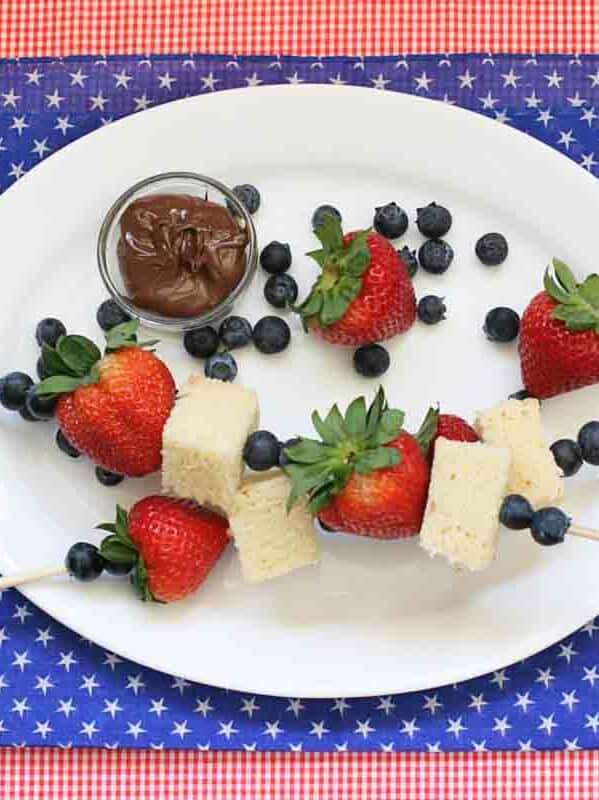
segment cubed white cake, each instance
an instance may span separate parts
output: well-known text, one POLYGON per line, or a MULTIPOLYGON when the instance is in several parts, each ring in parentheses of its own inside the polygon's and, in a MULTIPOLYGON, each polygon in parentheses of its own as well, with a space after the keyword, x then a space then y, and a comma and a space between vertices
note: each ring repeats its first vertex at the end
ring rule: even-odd
POLYGON ((473 571, 482 570, 492 562, 496 552, 499 523, 498 516, 509 478, 511 459, 510 449, 503 447, 496 447, 480 443, 462 443, 440 438, 436 444, 428 500, 420 536, 421 546, 432 555, 443 555, 454 565, 473 571))
POLYGON ((475 426, 483 441, 488 444, 509 447, 512 453, 512 464, 507 493, 523 494, 535 508, 551 505, 558 502, 563 496, 563 482, 551 452, 545 441, 542 426, 539 401, 533 398, 529 398, 522 401, 513 399, 489 410, 479 413, 475 426))
POLYGON ((193 376, 180 389, 176 403, 163 431, 162 487, 165 493, 181 498, 190 499, 228 515, 240 484, 243 471, 242 451, 248 435, 258 428, 259 408, 255 392, 233 383, 193 376))
POLYGON ((230 527, 239 555, 244 579, 250 583, 257 583, 281 576, 297 569, 318 562, 320 555, 320 549, 311 514, 301 499, 288 514, 286 506, 291 484, 286 476, 278 470, 245 482, 236 495, 229 521, 230 527))

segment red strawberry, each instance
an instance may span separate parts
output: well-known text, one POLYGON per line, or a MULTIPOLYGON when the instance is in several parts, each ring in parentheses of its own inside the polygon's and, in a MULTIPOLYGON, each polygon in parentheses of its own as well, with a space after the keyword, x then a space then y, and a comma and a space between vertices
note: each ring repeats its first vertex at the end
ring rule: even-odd
POLYGON ((530 394, 540 399, 546 398, 599 382, 599 276, 595 274, 590 276, 580 285, 570 269, 561 261, 553 259, 554 274, 546 272, 544 281, 545 291, 535 296, 525 311, 521 321, 519 346, 522 374, 524 385, 530 394))
POLYGON ((112 534, 102 541, 100 553, 112 563, 132 563, 134 567, 134 583, 142 599, 171 602, 183 599, 197 590, 215 565, 229 541, 227 520, 188 501, 177 500, 162 496, 149 496, 136 503, 128 513, 117 506, 117 523, 98 526, 112 534))
POLYGON ((291 506, 300 495, 308 496, 310 508, 326 526, 360 535, 383 539, 411 537, 419 532, 427 497, 429 481, 429 465, 417 439, 402 429, 404 413, 388 407, 381 388, 368 411, 363 397, 353 400, 343 417, 335 405, 323 421, 316 411, 311 419, 322 440, 301 438, 299 443, 286 449, 291 462, 284 468, 292 481, 291 506))
POLYGON ((454 441, 465 442, 479 442, 480 438, 475 430, 462 418, 456 415, 440 413, 438 408, 430 408, 417 435, 418 440, 427 453, 428 459, 432 465, 434 457, 436 440, 441 437, 454 441))
POLYGON ((317 335, 334 344, 358 346, 387 339, 408 330, 415 320, 416 308, 414 289, 407 268, 392 245, 379 234, 366 231, 355 232, 344 237, 339 220, 328 214, 316 233, 323 246, 321 250, 310 253, 322 269, 322 273, 313 286, 310 294, 298 309, 306 325, 317 335))
POLYGON ((97 347, 89 340, 78 336, 64 336, 54 348, 44 347, 43 358, 53 376, 40 383, 39 392, 46 394, 60 394, 56 413, 59 425, 69 442, 99 465, 113 472, 129 476, 141 476, 157 471, 161 465, 162 431, 175 401, 175 383, 166 365, 152 353, 130 344, 138 324, 134 322, 115 327, 108 335, 108 346, 114 350, 103 357, 97 347))

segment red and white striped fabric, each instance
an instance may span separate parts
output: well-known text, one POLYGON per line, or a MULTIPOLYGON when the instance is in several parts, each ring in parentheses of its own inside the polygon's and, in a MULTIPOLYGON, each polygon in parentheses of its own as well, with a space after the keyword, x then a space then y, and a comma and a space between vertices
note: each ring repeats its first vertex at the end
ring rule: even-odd
POLYGON ((0 0, 0 57, 53 56, 77 54, 183 53, 190 52, 251 54, 338 55, 381 55, 408 52, 599 52, 599 3, 595 0, 0 0))
POLYGON ((0 773, 0 796, 5 800, 139 800, 180 800, 188 797, 215 800, 367 800, 515 800, 594 800, 598 797, 599 753, 463 754, 331 754, 155 752, 90 750, 13 749, 4 756, 0 773))

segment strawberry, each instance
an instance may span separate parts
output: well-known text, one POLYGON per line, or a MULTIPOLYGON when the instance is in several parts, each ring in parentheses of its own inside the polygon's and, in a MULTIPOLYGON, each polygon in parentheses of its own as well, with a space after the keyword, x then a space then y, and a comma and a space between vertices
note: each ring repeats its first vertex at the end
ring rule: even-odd
POLYGON ((136 344, 137 321, 117 325, 107 335, 108 353, 103 357, 94 343, 82 336, 63 336, 53 348, 44 345, 42 355, 44 366, 51 375, 38 386, 38 393, 46 395, 61 395, 57 403, 56 416, 61 429, 69 442, 103 468, 127 476, 142 476, 158 470, 161 465, 162 431, 175 401, 175 385, 169 369, 154 353, 144 350, 136 344))
POLYGON ((454 441, 465 442, 479 442, 480 438, 475 430, 462 417, 451 414, 440 413, 439 409, 431 407, 428 412, 417 435, 419 441, 427 453, 429 463, 433 463, 436 440, 441 437, 454 441))
POLYGON ((293 505, 301 495, 307 496, 311 510, 330 528, 379 539, 406 538, 419 533, 427 497, 429 481, 429 465, 417 438, 402 430, 403 412, 388 408, 382 387, 368 410, 363 396, 354 400, 343 416, 335 404, 323 421, 316 411, 312 416, 314 426, 320 436, 320 440, 301 438, 298 443, 286 449, 290 462, 285 469, 293 485, 288 505, 293 505))
POLYGON ((315 232, 322 245, 322 249, 308 253, 319 263, 322 273, 314 284, 308 297, 297 309, 305 325, 320 337, 333 344, 358 346, 384 340, 406 331, 415 322, 416 304, 414 290, 407 268, 392 245, 379 234, 367 231, 359 231, 343 236, 340 220, 328 214, 322 224, 315 232))
POLYGON ((530 394, 540 399, 546 398, 599 382, 599 275, 592 274, 580 285, 567 265, 557 259, 553 259, 553 273, 547 269, 544 279, 545 290, 534 297, 524 313, 521 321, 519 347, 523 383, 530 394))
POLYGON ((153 600, 165 603, 180 600, 195 592, 204 581, 218 560, 229 541, 227 520, 190 502, 156 495, 139 500, 128 513, 118 505, 116 523, 97 526, 111 534, 101 543, 100 554, 113 563, 134 565, 133 582, 142 600, 153 600))

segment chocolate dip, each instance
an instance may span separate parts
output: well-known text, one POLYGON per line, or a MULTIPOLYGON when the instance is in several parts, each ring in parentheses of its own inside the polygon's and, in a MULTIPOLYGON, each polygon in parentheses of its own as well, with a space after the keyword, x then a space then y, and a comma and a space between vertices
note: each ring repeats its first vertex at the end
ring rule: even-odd
POLYGON ((183 194, 157 194, 138 198, 126 208, 120 220, 121 237, 118 243, 118 260, 128 296, 135 305, 171 317, 192 317, 202 314, 217 305, 229 295, 241 280, 246 268, 245 248, 248 242, 247 234, 226 207, 201 198, 183 194))

